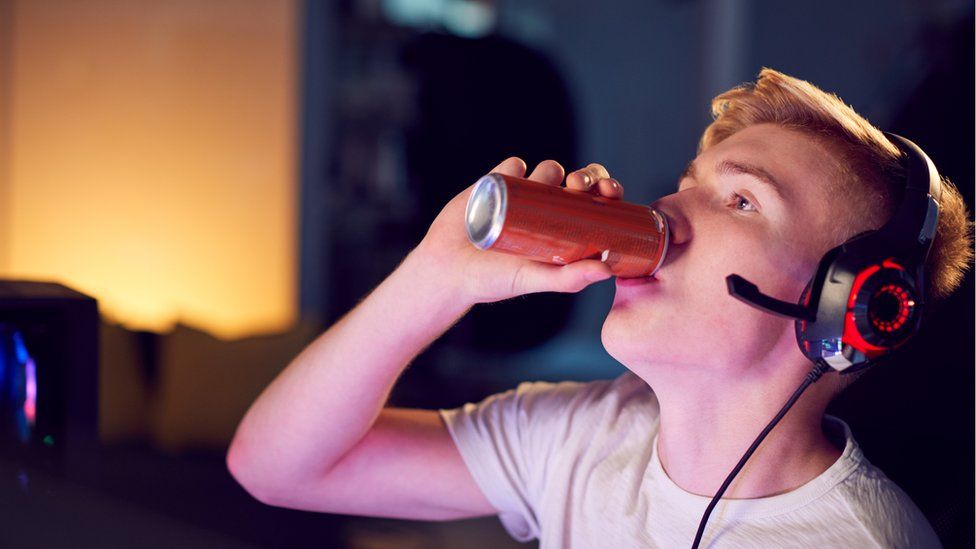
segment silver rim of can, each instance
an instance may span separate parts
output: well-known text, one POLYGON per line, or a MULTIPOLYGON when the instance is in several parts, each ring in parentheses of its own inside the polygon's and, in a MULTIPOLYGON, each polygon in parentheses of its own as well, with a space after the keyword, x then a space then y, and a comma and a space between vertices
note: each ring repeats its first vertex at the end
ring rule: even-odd
POLYGON ((488 249, 494 244, 501 232, 504 222, 507 209, 507 190, 504 179, 500 175, 494 174, 488 174, 477 181, 467 203, 465 214, 465 226, 467 235, 470 242, 480 249, 488 249))
POLYGON ((648 276, 653 276, 663 264, 669 248, 670 232, 668 221, 666 216, 656 210, 651 209, 650 212, 655 219, 655 223, 659 231, 663 228, 664 240, 660 257, 657 264, 648 276))

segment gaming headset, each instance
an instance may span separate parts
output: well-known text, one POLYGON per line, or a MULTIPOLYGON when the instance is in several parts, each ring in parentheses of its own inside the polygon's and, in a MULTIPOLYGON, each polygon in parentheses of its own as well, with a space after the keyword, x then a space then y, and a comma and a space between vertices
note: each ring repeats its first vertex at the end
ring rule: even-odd
POLYGON ((693 546, 698 547, 710 514, 732 481, 762 441, 808 387, 831 369, 846 374, 861 369, 886 356, 909 340, 919 330, 925 298, 924 265, 937 229, 941 194, 941 179, 933 163, 919 147, 906 138, 886 132, 886 137, 901 150, 905 179, 904 194, 892 218, 879 229, 859 234, 829 251, 823 256, 813 277, 802 294, 798 304, 782 301, 762 293, 754 284, 735 274, 725 277, 730 295, 760 310, 795 320, 796 341, 804 354, 815 366, 779 412, 759 435, 725 480, 704 512, 693 546))
POLYGON ((917 145, 899 135, 884 133, 904 153, 903 164, 906 180, 903 199, 892 217, 881 229, 859 234, 823 255, 815 274, 797 304, 780 301, 760 292, 756 286, 738 275, 728 275, 728 293, 744 302, 769 313, 796 319, 796 337, 801 350, 813 363, 824 361, 832 368, 843 373, 855 371, 902 345, 919 330, 924 302, 924 266, 937 226, 942 181, 933 163, 917 145))

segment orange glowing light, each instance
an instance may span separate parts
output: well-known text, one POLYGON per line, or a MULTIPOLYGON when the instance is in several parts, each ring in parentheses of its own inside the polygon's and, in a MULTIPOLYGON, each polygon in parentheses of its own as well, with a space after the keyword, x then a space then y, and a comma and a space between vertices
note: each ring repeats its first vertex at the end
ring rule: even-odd
POLYGON ((296 157, 296 28, 297 2, 195 2, 132 3, 121 0, 104 0, 94 3, 13 1, 4 45, 9 52, 0 77, 9 83, 0 101, 3 131, 0 187, 0 277, 57 280, 97 297, 103 313, 134 328, 163 331, 179 320, 227 337, 284 329, 296 316, 296 157))

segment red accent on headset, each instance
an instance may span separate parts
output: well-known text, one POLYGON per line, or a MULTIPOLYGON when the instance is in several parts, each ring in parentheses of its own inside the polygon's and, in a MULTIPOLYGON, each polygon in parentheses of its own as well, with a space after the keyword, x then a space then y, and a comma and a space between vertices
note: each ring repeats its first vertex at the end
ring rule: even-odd
POLYGON ((867 279, 872 275, 881 269, 881 265, 873 265, 861 271, 855 278, 849 297, 845 315, 844 328, 842 338, 842 342, 849 345, 865 354, 869 359, 877 356, 888 349, 873 345, 865 340, 858 330, 855 323, 853 310, 859 291, 867 279))
POLYGON ((891 334, 902 328, 906 322, 914 304, 910 297, 909 293, 903 288, 895 284, 886 284, 877 291, 875 295, 886 293, 891 295, 898 301, 899 307, 898 312, 895 318, 889 321, 881 320, 874 318, 870 319, 871 323, 880 331, 891 334))
MULTIPOLYGON (((804 307, 809 306, 812 289, 812 281, 804 288, 801 298, 801 303, 804 307)), ((800 333, 805 333, 807 329, 807 320, 800 320, 800 333)), ((803 340, 803 348, 805 353, 809 354, 810 350, 810 342, 807 340, 803 340)))
MULTIPOLYGON (((858 330, 855 322, 853 310, 860 290, 868 278, 883 267, 895 269, 904 270, 902 266, 890 259, 886 259, 879 265, 873 265, 865 269, 857 275, 852 285, 852 289, 849 297, 845 317, 842 341, 865 354, 870 360, 890 350, 889 348, 876 346, 866 341, 858 330)), ((900 305, 906 305, 905 300, 900 300, 900 305)), ((899 329, 904 322, 903 319, 898 326, 899 329)), ((901 313, 897 319, 901 321, 901 313)))

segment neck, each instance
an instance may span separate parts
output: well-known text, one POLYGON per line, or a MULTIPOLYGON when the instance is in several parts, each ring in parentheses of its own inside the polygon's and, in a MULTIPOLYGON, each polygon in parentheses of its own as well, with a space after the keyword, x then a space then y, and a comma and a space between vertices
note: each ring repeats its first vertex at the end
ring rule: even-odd
MULTIPOLYGON (((680 380, 661 380, 665 383, 653 386, 660 402, 660 422, 657 449, 664 471, 681 488, 695 494, 712 497, 732 469, 765 426, 772 419, 801 382, 805 373, 800 367, 795 369, 799 374, 788 378, 781 375, 778 383, 768 379, 727 379, 717 384, 713 375, 707 383, 686 378, 680 380), (673 387, 667 381, 672 381, 680 385, 673 387)), ((827 383, 813 383, 780 421, 750 458, 724 495, 727 498, 760 498, 793 490, 819 475, 833 464, 842 453, 825 436, 821 425, 826 402, 829 400, 827 383)))

